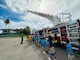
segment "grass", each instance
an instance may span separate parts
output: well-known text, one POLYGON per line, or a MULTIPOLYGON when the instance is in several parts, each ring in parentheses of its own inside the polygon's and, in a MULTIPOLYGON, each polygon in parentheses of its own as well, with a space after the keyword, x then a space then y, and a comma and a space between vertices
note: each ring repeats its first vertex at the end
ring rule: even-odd
MULTIPOLYGON (((8 38, 6 37, 11 38, 9 37, 13 38, 11 37, 17 37, 15 38, 20 37, 21 37, 21 34, 2 34, 4 35, 0 35, 0 38, 8 38)), ((22 35, 25 37, 27 37, 27 35, 22 35)))

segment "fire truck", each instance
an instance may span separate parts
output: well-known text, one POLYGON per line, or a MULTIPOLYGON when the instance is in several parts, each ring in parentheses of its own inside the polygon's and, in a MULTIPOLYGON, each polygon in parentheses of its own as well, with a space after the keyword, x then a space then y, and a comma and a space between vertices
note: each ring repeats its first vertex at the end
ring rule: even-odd
POLYGON ((66 29, 67 25, 66 23, 62 23, 55 26, 56 27, 48 28, 50 27, 46 28, 36 31, 36 33, 39 37, 40 39, 43 35, 45 38, 48 37, 50 35, 55 39, 53 40, 57 40, 57 43, 59 43, 63 44, 64 42, 67 38, 67 29, 66 31, 67 27, 66 29))
POLYGON ((72 48, 76 50, 78 50, 77 46, 78 46, 77 38, 78 40, 80 37, 80 20, 76 20, 76 21, 64 23, 59 24, 54 27, 51 28, 47 27, 49 28, 44 28, 40 30, 37 30, 36 33, 39 37, 40 39, 43 35, 45 38, 49 36, 47 35, 51 35, 54 39, 55 40, 57 40, 58 45, 59 43, 63 45, 65 45, 65 42, 68 38, 71 44, 72 44, 72 48))
POLYGON ((53 40, 57 40, 57 43, 59 43, 63 45, 65 45, 65 42, 68 38, 73 47, 73 49, 78 50, 77 46, 78 46, 77 38, 78 39, 80 39, 80 20, 79 19, 74 21, 73 20, 68 22, 63 22, 62 21, 63 18, 63 21, 68 20, 66 19, 70 20, 72 19, 70 19, 71 15, 70 13, 60 13, 58 14, 62 16, 60 19, 58 16, 54 16, 49 14, 39 13, 41 12, 28 11, 29 12, 43 17, 48 19, 52 21, 55 26, 51 28, 47 27, 49 28, 44 28, 40 30, 38 30, 35 32, 39 37, 39 38, 43 37, 41 36, 48 37, 48 35, 53 35, 51 36, 55 39, 53 40), (63 17, 63 15, 64 15, 64 16, 63 17), (65 18, 65 16, 66 16, 66 17, 65 18))

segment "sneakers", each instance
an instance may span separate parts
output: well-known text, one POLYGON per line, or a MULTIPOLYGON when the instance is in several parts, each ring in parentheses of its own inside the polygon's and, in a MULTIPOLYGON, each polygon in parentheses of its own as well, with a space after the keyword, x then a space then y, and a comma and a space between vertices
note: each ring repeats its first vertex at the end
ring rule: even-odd
POLYGON ((49 56, 48 60, 52 60, 49 56))
POLYGON ((56 60, 58 59, 53 59, 56 60))
POLYGON ((43 55, 46 55, 46 53, 47 52, 43 51, 43 55))
MULTIPOLYGON (((48 60, 52 60, 49 56, 48 60)), ((58 59, 53 59, 56 60, 58 59)))

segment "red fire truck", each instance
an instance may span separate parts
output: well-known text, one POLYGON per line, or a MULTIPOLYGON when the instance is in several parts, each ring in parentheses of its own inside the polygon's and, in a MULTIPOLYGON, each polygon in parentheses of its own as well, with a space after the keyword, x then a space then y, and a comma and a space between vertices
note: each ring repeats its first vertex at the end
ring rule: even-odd
POLYGON ((66 21, 67 19, 70 20, 71 20, 71 14, 69 13, 59 13, 55 16, 48 14, 37 12, 33 11, 29 11, 28 9, 28 12, 35 14, 48 19, 49 20, 51 20, 55 26, 56 27, 42 29, 37 31, 36 32, 40 38, 42 36, 47 37, 49 32, 52 32, 50 34, 52 35, 55 40, 57 40, 58 43, 65 44, 65 40, 68 39, 69 39, 73 47, 73 49, 79 50, 76 48, 78 45, 77 39, 79 39, 80 37, 80 20, 79 19, 75 21, 67 22, 66 23, 62 23, 62 21, 66 21), (58 14, 59 14, 59 15, 58 16, 58 14), (57 24, 57 25, 56 26, 56 24, 57 24))
POLYGON ((49 36, 47 35, 53 35, 51 36, 55 39, 53 40, 57 40, 57 43, 64 44, 65 46, 65 40, 69 39, 69 40, 73 47, 73 49, 78 50, 77 46, 78 46, 77 38, 78 40, 80 37, 80 20, 76 20, 76 21, 64 23, 59 24, 54 27, 50 28, 46 28, 36 31, 36 33, 41 39, 42 36, 47 37, 49 36))

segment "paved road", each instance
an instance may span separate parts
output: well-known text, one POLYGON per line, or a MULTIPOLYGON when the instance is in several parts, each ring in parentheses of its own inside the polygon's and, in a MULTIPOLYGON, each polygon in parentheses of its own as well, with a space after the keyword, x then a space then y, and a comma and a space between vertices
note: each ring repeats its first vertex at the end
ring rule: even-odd
MULTIPOLYGON (((67 57, 67 55, 66 50, 60 47, 55 47, 57 54, 57 56, 58 60, 68 60, 67 57)), ((75 59, 73 60, 80 60, 80 58, 76 56, 75 55, 75 59)))
MULTIPOLYGON (((20 44, 20 40, 22 39, 19 38, 0 38, 0 60, 48 60, 47 57, 48 59, 48 55, 46 56, 42 55, 42 53, 39 47, 36 46, 32 43, 26 40, 26 38, 24 38, 24 40, 23 44, 20 44)), ((56 47, 57 55, 58 60, 67 60, 67 55, 65 50, 58 47, 56 47)), ((77 56, 75 60, 79 60, 79 59, 77 56)))

